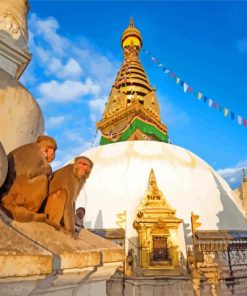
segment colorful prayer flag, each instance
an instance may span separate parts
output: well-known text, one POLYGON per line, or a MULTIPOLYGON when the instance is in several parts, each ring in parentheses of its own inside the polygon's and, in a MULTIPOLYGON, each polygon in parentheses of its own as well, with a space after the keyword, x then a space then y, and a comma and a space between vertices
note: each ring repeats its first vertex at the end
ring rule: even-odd
POLYGON ((229 112, 229 109, 224 108, 224 115, 226 118, 229 112))
MULTIPOLYGON (((235 120, 235 113, 230 111, 229 109, 225 108, 214 101, 210 98, 209 99, 200 92, 198 92, 191 86, 190 86, 185 82, 178 77, 172 72, 168 69, 154 57, 151 54, 148 50, 144 49, 141 49, 148 55, 149 55, 152 60, 156 63, 157 63, 158 67, 162 67, 163 72, 166 74, 170 73, 169 76, 173 78, 177 85, 180 85, 185 93, 188 91, 188 92, 193 93, 194 96, 197 96, 198 100, 200 100, 203 98, 205 104, 208 100, 208 105, 209 107, 213 106, 214 110, 215 109, 219 108, 219 112, 224 112, 224 117, 227 117, 230 112, 231 120, 235 120)), ((243 119, 239 114, 237 117, 238 124, 243 124, 245 128, 247 125, 247 118, 243 119)), ((120 80, 115 83, 116 88, 120 88, 124 80, 125 84, 127 84, 126 80, 126 76, 124 79, 120 80)), ((129 72, 130 70, 129 66, 127 65, 126 64, 127 71, 124 72, 129 72)), ((125 50, 128 52, 128 49, 125 50)), ((124 87, 121 88, 125 89, 124 87)))
POLYGON ((189 85, 188 84, 184 82, 183 87, 184 92, 186 93, 188 89, 189 85))
POLYGON ((241 125, 242 123, 242 117, 238 115, 237 120, 238 120, 238 124, 241 125))

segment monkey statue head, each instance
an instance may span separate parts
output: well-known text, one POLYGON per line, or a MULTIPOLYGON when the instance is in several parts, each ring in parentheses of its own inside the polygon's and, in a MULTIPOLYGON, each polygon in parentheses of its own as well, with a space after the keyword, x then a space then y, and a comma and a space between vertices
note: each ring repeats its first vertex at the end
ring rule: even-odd
POLYGON ((44 155, 48 162, 52 162, 54 160, 55 156, 55 152, 57 148, 57 146, 56 142, 52 137, 44 135, 45 136, 40 136, 38 137, 36 142, 39 146, 41 151, 44 155))
POLYGON ((93 167, 93 162, 88 158, 84 156, 79 156, 75 158, 74 163, 74 168, 76 176, 80 179, 82 179, 85 181, 89 176, 93 167))

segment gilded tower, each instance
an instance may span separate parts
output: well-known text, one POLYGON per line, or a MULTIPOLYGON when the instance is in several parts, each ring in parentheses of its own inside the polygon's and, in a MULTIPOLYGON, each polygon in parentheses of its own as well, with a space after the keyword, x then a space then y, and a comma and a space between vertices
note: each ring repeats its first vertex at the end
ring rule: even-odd
POLYGON ((101 121, 97 123, 97 128, 101 130, 102 134, 101 140, 101 144, 106 144, 116 142, 131 140, 150 140, 168 142, 167 127, 161 122, 159 106, 156 96, 155 88, 151 86, 147 76, 139 58, 139 53, 142 47, 142 39, 140 31, 136 29, 132 18, 131 17, 129 27, 122 33, 121 43, 124 59, 111 90, 101 121))

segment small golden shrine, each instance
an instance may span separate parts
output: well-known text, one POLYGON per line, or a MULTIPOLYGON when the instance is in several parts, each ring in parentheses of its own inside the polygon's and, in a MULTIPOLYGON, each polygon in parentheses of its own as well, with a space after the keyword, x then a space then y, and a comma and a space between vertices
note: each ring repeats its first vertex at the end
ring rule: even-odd
POLYGON ((133 226, 138 230, 139 244, 139 255, 141 268, 146 269, 172 269, 177 267, 179 263, 178 252, 178 226, 183 220, 176 217, 176 211, 170 207, 161 191, 158 188, 153 168, 150 173, 148 189, 144 197, 141 202, 141 205, 137 208, 135 221, 134 221, 133 226))

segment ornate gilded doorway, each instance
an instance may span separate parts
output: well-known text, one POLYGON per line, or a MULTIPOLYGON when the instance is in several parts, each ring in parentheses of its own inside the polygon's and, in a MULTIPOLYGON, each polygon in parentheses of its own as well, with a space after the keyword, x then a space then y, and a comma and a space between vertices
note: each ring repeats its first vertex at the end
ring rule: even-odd
POLYGON ((152 260, 157 262, 162 261, 168 260, 168 253, 167 242, 167 238, 164 236, 152 236, 153 245, 152 260))

